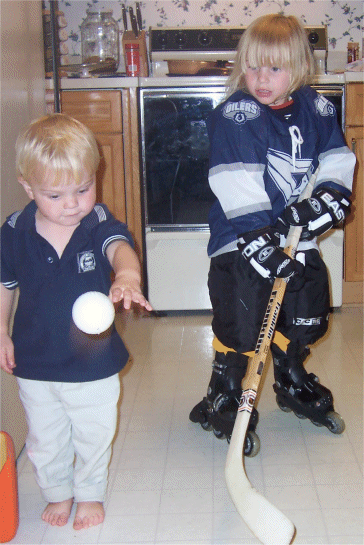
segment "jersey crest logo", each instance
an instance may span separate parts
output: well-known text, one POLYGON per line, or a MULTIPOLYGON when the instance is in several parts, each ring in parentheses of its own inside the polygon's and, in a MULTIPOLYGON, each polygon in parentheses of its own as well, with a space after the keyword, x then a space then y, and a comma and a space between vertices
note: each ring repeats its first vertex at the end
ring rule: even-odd
POLYGON ((293 171, 292 160, 292 155, 271 148, 268 150, 267 157, 268 160, 267 165, 268 173, 272 181, 281 193, 286 203, 290 204, 295 201, 305 188, 309 180, 312 159, 308 158, 296 158, 295 172, 293 171))
POLYGON ((96 262, 93 250, 88 250, 90 251, 85 251, 77 254, 78 270, 79 273, 83 273, 95 270, 96 266, 96 262))
POLYGON ((331 117, 335 116, 335 110, 333 104, 324 97, 325 96, 319 95, 314 101, 317 112, 322 116, 331 116, 331 117))
POLYGON ((237 102, 228 102, 224 107, 222 111, 224 117, 233 121, 238 125, 241 125, 248 121, 259 117, 261 109, 256 103, 251 100, 242 100, 237 102))

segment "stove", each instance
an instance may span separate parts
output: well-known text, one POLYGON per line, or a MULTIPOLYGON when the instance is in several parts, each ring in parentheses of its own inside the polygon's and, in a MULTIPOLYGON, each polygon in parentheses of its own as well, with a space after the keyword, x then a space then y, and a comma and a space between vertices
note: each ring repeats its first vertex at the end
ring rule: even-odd
MULTIPOLYGON (((204 27, 200 28, 182 27, 159 28, 151 27, 149 33, 149 46, 152 74, 155 77, 170 75, 202 75, 201 71, 214 68, 224 69, 226 65, 233 62, 237 46, 246 27, 204 27), (175 64, 171 67, 173 61, 192 61, 200 64, 202 70, 199 70, 199 64, 195 64, 196 72, 190 73, 190 66, 188 73, 175 72, 175 64)), ((319 26, 306 26, 307 35, 316 59, 323 59, 326 65, 327 49, 327 29, 325 25, 319 26)))

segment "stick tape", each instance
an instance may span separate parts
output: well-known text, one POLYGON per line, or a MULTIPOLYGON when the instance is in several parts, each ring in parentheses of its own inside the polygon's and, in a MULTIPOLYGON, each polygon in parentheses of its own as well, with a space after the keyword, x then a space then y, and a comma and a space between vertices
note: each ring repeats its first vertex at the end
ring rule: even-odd
POLYGON ((241 397, 238 409, 239 412, 244 411, 246 411, 250 413, 252 412, 257 394, 258 393, 254 390, 252 389, 248 389, 243 391, 241 397))

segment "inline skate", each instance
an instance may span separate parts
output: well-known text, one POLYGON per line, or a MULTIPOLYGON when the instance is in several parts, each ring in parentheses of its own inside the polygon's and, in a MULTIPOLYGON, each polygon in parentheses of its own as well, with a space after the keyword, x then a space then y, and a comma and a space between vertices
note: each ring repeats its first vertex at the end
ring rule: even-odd
POLYGON ((303 366, 303 363, 310 353, 309 347, 295 347, 292 343, 290 354, 282 352, 278 347, 272 345, 275 384, 273 386, 276 396, 276 400, 280 409, 285 412, 293 412, 298 418, 303 419, 308 418, 315 426, 326 426, 333 434, 342 434, 345 428, 345 424, 341 416, 334 411, 332 391, 320 384, 318 377, 312 373, 307 373, 303 366))
MULTIPOLYGON (((201 424, 202 428, 207 431, 212 431, 217 438, 230 440, 234 425, 241 395, 241 382, 246 373, 248 361, 248 356, 234 352, 227 352, 227 354, 216 352, 214 360, 212 364, 213 369, 207 392, 207 396, 192 409, 189 417, 192 422, 201 424)), ((244 451, 245 456, 252 457, 256 456, 260 449, 260 443, 259 438, 255 431, 258 421, 258 411, 253 408, 245 440, 244 451)))

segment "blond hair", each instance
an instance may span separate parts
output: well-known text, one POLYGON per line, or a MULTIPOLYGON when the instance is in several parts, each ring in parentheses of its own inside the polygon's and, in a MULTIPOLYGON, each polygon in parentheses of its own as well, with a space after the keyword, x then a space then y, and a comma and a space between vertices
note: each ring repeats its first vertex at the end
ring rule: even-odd
POLYGON ((267 66, 272 66, 285 69, 291 72, 290 85, 287 91, 287 96, 302 86, 310 83, 315 71, 314 59, 305 29, 296 17, 277 14, 269 14, 258 18, 249 25, 242 35, 239 42, 233 70, 227 81, 226 92, 228 97, 239 89, 246 90, 245 79, 245 74, 248 67, 267 66))
POLYGON ((51 183, 55 186, 60 184, 74 182, 81 183, 85 173, 92 175, 96 172, 100 159, 98 147, 94 135, 84 124, 65 114, 56 113, 39 118, 30 123, 18 136, 15 147, 16 151, 16 167, 17 175, 29 183, 41 183, 45 177, 53 179, 51 183))

